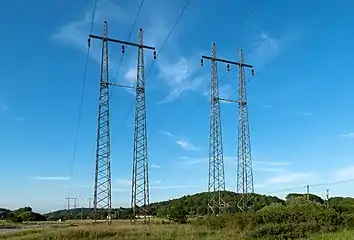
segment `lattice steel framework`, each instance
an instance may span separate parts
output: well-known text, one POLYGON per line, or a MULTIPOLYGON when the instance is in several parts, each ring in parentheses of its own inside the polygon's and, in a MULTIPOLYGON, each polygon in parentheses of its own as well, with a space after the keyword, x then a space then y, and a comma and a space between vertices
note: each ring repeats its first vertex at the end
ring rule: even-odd
POLYGON ((248 117, 247 103, 246 90, 246 83, 244 65, 244 58, 242 48, 239 54, 240 58, 239 73, 239 86, 238 93, 239 97, 238 102, 238 138, 237 161, 237 193, 243 194, 238 204, 238 205, 243 212, 249 208, 249 194, 254 193, 253 176, 252 168, 251 151, 250 137, 248 117))
POLYGON ((133 220, 135 221, 137 214, 143 216, 145 224, 150 221, 148 208, 149 202, 149 193, 148 170, 147 140, 146 119, 145 89, 144 64, 143 41, 143 33, 141 28, 139 31, 139 39, 137 73, 136 92, 135 115, 134 146, 133 163, 132 186, 132 195, 131 206, 133 213, 133 220))
POLYGON ((110 134, 109 111, 109 93, 108 70, 108 31, 107 20, 104 23, 104 31, 102 41, 102 56, 101 63, 100 86, 98 117, 98 129, 97 133, 96 156, 95 176, 94 191, 94 206, 95 216, 97 216, 99 211, 103 211, 108 213, 108 218, 110 221, 111 211, 111 178, 110 155, 110 134))
POLYGON ((223 154, 222 132, 221 125, 220 108, 218 80, 216 55, 216 45, 214 42, 212 45, 212 62, 211 85, 210 114, 210 135, 209 158, 209 182, 208 186, 209 200, 208 198, 209 213, 213 214, 217 214, 222 211, 224 206, 224 202, 221 195, 222 191, 225 191, 224 165, 223 154))

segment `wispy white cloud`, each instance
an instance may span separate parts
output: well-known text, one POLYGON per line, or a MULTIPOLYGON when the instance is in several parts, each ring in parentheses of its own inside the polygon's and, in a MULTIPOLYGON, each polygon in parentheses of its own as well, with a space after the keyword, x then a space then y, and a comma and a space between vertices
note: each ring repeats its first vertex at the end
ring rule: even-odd
POLYGON ((184 149, 190 151, 197 151, 201 149, 195 146, 191 143, 186 140, 179 140, 175 142, 177 143, 177 144, 184 149))
POLYGON ((132 181, 128 179, 116 179, 114 183, 116 184, 114 185, 121 186, 131 186, 132 181))
POLYGON ((263 166, 267 165, 265 166, 288 166, 293 164, 291 162, 281 161, 254 161, 253 164, 255 166, 263 165, 263 166))
MULTIPOLYGON (((71 45, 86 53, 87 45, 88 34, 89 34, 92 16, 92 6, 87 6, 83 12, 77 19, 70 22, 60 27, 51 37, 53 40, 57 40, 66 44, 71 45)), ((94 31, 101 33, 103 28, 103 24, 104 20, 107 20, 109 24, 117 25, 115 24, 123 25, 127 26, 131 24, 132 15, 124 9, 112 1, 104 0, 98 0, 95 14, 94 27, 95 25, 94 31)), ((100 46, 93 43, 91 47, 92 54, 90 56, 99 63, 101 61, 100 54, 100 46)))
POLYGON ((112 190, 110 191, 115 192, 128 192, 132 190, 128 188, 112 188, 112 190))
POLYGON ((159 63, 160 74, 159 72, 159 78, 164 79, 169 89, 169 94, 159 103, 164 103, 173 101, 180 98, 182 94, 188 91, 196 91, 202 93, 204 93, 200 90, 204 88, 200 86, 206 86, 204 77, 197 75, 198 66, 193 63, 197 62, 196 56, 189 59, 182 56, 176 62, 171 62, 173 63, 161 61, 159 63))
POLYGON ((269 178, 266 182, 268 184, 283 184, 300 182, 304 182, 304 181, 312 179, 314 176, 314 174, 309 172, 284 172, 277 176, 269 178))
POLYGON ((167 131, 163 131, 163 130, 158 133, 174 138, 175 136, 175 135, 167 131))
MULTIPOLYGON (((304 31, 303 29, 297 29, 293 28, 291 29, 287 29, 283 34, 279 36, 274 36, 273 34, 264 31, 259 34, 257 34, 255 38, 253 48, 252 46, 249 59, 259 71, 263 71, 261 70, 272 62, 277 60, 287 48, 291 46, 295 43, 300 40, 303 35, 304 31)), ((248 61, 246 57, 246 62, 248 61)), ((256 69, 256 75, 257 71, 256 69)))
MULTIPOLYGON (((178 98, 185 88, 192 75, 196 72, 197 68, 195 61, 198 62, 199 55, 190 53, 192 57, 182 55, 178 45, 179 33, 183 27, 180 23, 173 33, 173 38, 169 39, 168 44, 165 45, 162 53, 164 57, 159 59, 156 64, 158 78, 164 82, 169 92, 166 97, 162 102, 169 102, 178 98)), ((158 51, 162 46, 171 29, 172 25, 178 16, 175 13, 174 8, 171 8, 172 4, 165 1, 158 1, 153 11, 145 11, 139 16, 139 21, 143 23, 145 44, 155 46, 158 51), (164 11, 155 11, 159 9, 164 11)), ((109 35, 113 37, 120 34, 125 30, 130 31, 131 24, 135 17, 136 9, 127 6, 123 7, 110 0, 98 0, 94 26, 94 32, 101 33, 104 19, 108 21, 109 26, 115 25, 119 26, 120 32, 116 32, 113 28, 109 27, 109 35)), ((92 14, 92 7, 87 5, 87 9, 77 19, 62 26, 52 35, 52 39, 72 46, 86 53, 88 36, 92 14)), ((125 59, 130 58, 127 63, 124 61, 120 78, 125 80, 128 84, 134 84, 136 80, 136 56, 135 51, 126 51, 126 55, 125 59)), ((101 60, 100 44, 96 41, 92 41, 91 46, 91 56, 98 64, 101 60)), ((110 69, 115 75, 118 64, 118 57, 110 54, 110 69)), ((201 77, 196 77, 188 90, 198 90, 201 82, 201 77)), ((153 58, 146 58, 145 64, 149 64, 153 58)), ((135 93, 130 89, 126 89, 129 93, 135 93)))
POLYGON ((340 137, 345 138, 354 138, 354 132, 350 132, 345 134, 340 135, 340 137))
POLYGON ((333 176, 336 181, 348 180, 349 179, 354 179, 354 165, 353 165, 343 168, 339 169, 335 171, 334 170, 333 176))
MULTIPOLYGON (((153 185, 148 188, 153 190, 156 189, 156 190, 163 189, 168 189, 185 188, 193 188, 200 187, 197 185, 153 185)), ((128 188, 112 188, 112 192, 128 192, 132 190, 128 188)))
MULTIPOLYGON (((103 23, 106 19, 108 23, 109 36, 116 38, 121 35, 121 32, 127 29, 131 30, 131 24, 135 15, 135 8, 134 12, 115 3, 115 1, 109 0, 98 0, 96 10, 94 23, 93 34, 97 35, 101 35, 103 30, 103 23), (114 30, 117 29, 111 26, 119 26, 120 31, 114 30)), ((60 27, 51 35, 51 39, 56 42, 67 45, 79 50, 84 54, 86 54, 87 48, 87 40, 90 32, 90 28, 92 17, 92 6, 87 6, 82 13, 77 15, 78 17, 72 21, 67 23, 60 27)), ((136 80, 136 51, 130 51, 127 49, 125 56, 125 61, 121 64, 125 65, 121 69, 118 79, 123 79, 127 85, 133 85, 136 80), (131 57, 134 55, 135 58, 131 57)), ((90 58, 97 63, 101 63, 101 43, 95 40, 91 40, 90 53, 90 58)), ((117 54, 112 54, 112 50, 109 55, 110 64, 109 65, 109 70, 112 71, 111 79, 116 76, 120 56, 117 54)), ((134 93, 134 90, 127 88, 124 89, 130 93, 134 93)))
POLYGON ((261 189, 266 187, 266 185, 262 184, 255 184, 254 187, 256 189, 261 189))
POLYGON ((177 162, 181 164, 184 166, 188 166, 196 164, 203 163, 208 161, 208 158, 207 157, 199 158, 192 158, 184 156, 179 158, 182 161, 177 162))
POLYGON ((257 36, 254 42, 253 50, 254 51, 249 54, 251 54, 250 59, 254 64, 254 65, 259 67, 261 68, 263 67, 273 59, 277 57, 281 52, 281 40, 276 38, 265 32, 263 32, 257 36))
POLYGON ((256 167, 252 170, 260 172, 284 172, 287 170, 284 168, 269 168, 265 167, 261 168, 260 167, 256 167))
POLYGON ((155 180, 151 182, 154 184, 161 184, 162 182, 162 180, 155 180))
POLYGON ((159 169, 160 167, 160 165, 155 164, 151 164, 151 168, 159 169))
POLYGON ((180 188, 189 188, 200 187, 197 185, 168 185, 166 186, 152 186, 149 188, 154 189, 165 189, 180 188))
POLYGON ((176 144, 180 146, 182 148, 189 151, 197 151, 201 149, 195 146, 187 140, 179 137, 167 131, 160 131, 160 134, 162 134, 172 138, 175 139, 176 144))
MULTIPOLYGON (((205 157, 193 158, 185 156, 183 156, 179 158, 180 160, 178 163, 178 164, 183 166, 186 167, 197 164, 204 163, 205 163, 209 161, 209 157, 205 157)), ((228 156, 224 156, 224 164, 230 163, 232 164, 236 164, 236 157, 228 156)))
POLYGON ((70 177, 62 176, 35 176, 34 179, 39 180, 47 180, 62 181, 68 180, 72 179, 70 177))

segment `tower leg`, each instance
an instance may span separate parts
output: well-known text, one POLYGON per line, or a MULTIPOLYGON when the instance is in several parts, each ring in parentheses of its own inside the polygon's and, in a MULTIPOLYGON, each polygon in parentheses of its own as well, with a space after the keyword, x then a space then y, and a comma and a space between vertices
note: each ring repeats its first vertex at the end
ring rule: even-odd
POLYGON ((95 183, 94 186, 94 205, 95 219, 104 212, 109 223, 111 219, 111 179, 110 156, 110 134, 109 111, 109 93, 108 70, 108 36, 107 23, 105 20, 102 48, 102 60, 101 64, 100 87, 99 105, 98 114, 98 125, 96 149, 95 183))
POLYGON ((247 106, 246 87, 246 83, 244 67, 244 61, 243 52, 241 48, 240 53, 239 78, 239 86, 238 93, 239 97, 238 106, 238 138, 237 161, 237 193, 243 194, 242 195, 238 203, 239 208, 243 211, 247 210, 250 206, 249 205, 250 194, 254 193, 253 177, 251 155, 250 135, 249 131, 248 114, 247 106))
POLYGON ((210 214, 218 214, 223 210, 224 206, 224 202, 221 196, 221 192, 225 190, 224 168, 223 151, 222 134, 221 123, 220 110, 219 91, 217 70, 216 51, 216 46, 213 42, 212 51, 212 63, 211 86, 210 121, 210 136, 209 159, 209 182, 208 191, 209 195, 208 204, 209 208, 208 209, 210 214))
POLYGON ((134 139, 133 167, 132 182, 132 198, 131 207, 133 212, 132 216, 134 223, 138 215, 144 219, 144 223, 149 223, 149 210, 148 212, 149 199, 148 166, 147 145, 146 114, 145 95, 144 61, 143 47, 143 34, 142 29, 139 29, 139 36, 138 59, 137 70, 136 95, 135 112, 134 139))

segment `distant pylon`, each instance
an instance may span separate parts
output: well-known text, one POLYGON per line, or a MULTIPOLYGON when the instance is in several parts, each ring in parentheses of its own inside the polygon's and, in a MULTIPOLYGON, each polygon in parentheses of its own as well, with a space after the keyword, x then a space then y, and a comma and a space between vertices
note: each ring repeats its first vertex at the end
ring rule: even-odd
POLYGON ((133 212, 132 216, 135 223, 137 214, 144 217, 144 223, 149 223, 149 213, 148 209, 149 201, 149 193, 148 170, 147 136, 146 121, 145 89, 144 60, 143 33, 141 28, 139 31, 138 43, 139 41, 137 71, 136 92, 135 113, 134 136, 134 144, 133 163, 132 186, 132 194, 131 207, 133 212))
POLYGON ((95 219, 97 216, 99 211, 103 211, 108 213, 108 218, 110 221, 111 211, 111 178, 110 155, 110 133, 109 110, 109 93, 108 70, 108 39, 107 20, 104 23, 104 31, 102 39, 102 59, 101 63, 100 86, 98 117, 98 128, 97 133, 96 154, 95 178, 94 191, 94 205, 95 219))
POLYGON ((218 79, 216 55, 216 45, 214 42, 212 45, 212 65, 211 82, 210 105, 210 133, 209 160, 209 178, 208 191, 209 195, 208 202, 209 210, 211 214, 217 214, 221 212, 224 206, 224 202, 220 193, 225 190, 224 166, 223 153, 222 131, 221 126, 220 109, 219 92, 218 79))
MULTIPOLYGON (((244 58, 242 48, 239 54, 240 55, 239 76, 239 86, 238 93, 239 97, 238 102, 238 138, 237 161, 237 192, 242 194, 241 198, 238 204, 239 208, 243 211, 247 210, 249 207, 249 194, 254 193, 253 174, 252 169, 251 150, 250 137, 248 117, 247 102, 246 91, 246 83, 244 67, 244 58)), ((253 75, 255 71, 252 69, 253 75)))

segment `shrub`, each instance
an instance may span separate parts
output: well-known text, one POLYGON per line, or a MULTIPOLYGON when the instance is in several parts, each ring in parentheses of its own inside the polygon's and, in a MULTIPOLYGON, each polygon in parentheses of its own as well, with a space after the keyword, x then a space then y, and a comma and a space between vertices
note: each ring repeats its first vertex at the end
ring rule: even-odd
POLYGON ((179 223, 186 223, 188 218, 188 212, 186 211, 185 210, 182 205, 177 205, 172 207, 171 206, 171 210, 170 208, 168 219, 171 221, 179 223))

